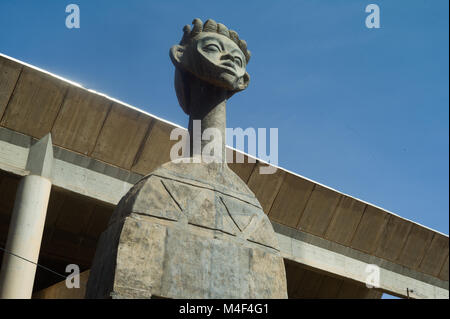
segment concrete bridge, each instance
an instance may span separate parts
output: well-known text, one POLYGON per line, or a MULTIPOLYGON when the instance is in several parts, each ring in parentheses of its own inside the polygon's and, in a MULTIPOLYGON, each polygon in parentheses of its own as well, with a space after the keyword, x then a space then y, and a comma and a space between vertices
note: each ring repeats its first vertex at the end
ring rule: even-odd
MULTIPOLYGON (((82 283, 86 282, 99 235, 103 231, 116 204, 135 182, 169 159, 169 151, 175 141, 169 141, 169 134, 176 125, 158 117, 7 56, 0 54, 0 247, 5 250, 8 232, 12 228, 11 217, 15 205, 26 211, 28 196, 41 196, 37 200, 48 201, 48 208, 42 213, 45 224, 42 240, 36 239, 37 248, 26 248, 30 256, 19 256, 29 259, 40 257, 38 263, 63 275, 67 264, 78 264, 83 272, 82 283), (33 183, 24 191, 24 180, 31 176, 39 176, 51 182, 51 190, 47 193, 40 191, 44 184, 33 183)), ((380 298, 384 293, 407 298, 449 298, 449 241, 448 236, 396 215, 374 205, 352 197, 281 168, 275 174, 261 175, 258 168, 266 164, 245 154, 245 163, 229 165, 248 185, 258 198, 273 224, 278 237, 285 263, 289 298, 380 298), (374 269, 367 265, 376 265, 379 282, 377 287, 367 288, 366 283, 374 269)), ((81 298, 84 294, 83 286, 79 289, 67 289, 59 276, 38 266, 34 283, 27 279, 35 298, 81 298)), ((33 264, 16 256, 0 251, 2 258, 9 258, 11 263, 16 265, 33 264)), ((235 156, 238 151, 228 148, 227 156, 235 156)), ((10 284, 14 286, 17 279, 10 275, 10 284)))

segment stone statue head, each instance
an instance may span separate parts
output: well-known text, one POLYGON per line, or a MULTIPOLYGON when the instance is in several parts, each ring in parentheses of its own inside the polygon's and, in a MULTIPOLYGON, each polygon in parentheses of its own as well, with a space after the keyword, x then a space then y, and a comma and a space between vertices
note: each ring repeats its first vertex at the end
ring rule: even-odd
POLYGON ((178 45, 174 45, 170 50, 170 57, 175 67, 175 86, 176 92, 180 105, 187 114, 190 114, 190 103, 189 94, 192 81, 201 81, 207 84, 227 91, 227 97, 231 97, 235 93, 244 90, 249 84, 249 75, 245 70, 250 58, 250 53, 247 49, 247 45, 245 41, 240 39, 236 32, 228 29, 225 25, 218 23, 210 19, 203 24, 200 19, 194 19, 192 30, 190 25, 186 25, 183 30, 184 34, 182 39, 178 45))

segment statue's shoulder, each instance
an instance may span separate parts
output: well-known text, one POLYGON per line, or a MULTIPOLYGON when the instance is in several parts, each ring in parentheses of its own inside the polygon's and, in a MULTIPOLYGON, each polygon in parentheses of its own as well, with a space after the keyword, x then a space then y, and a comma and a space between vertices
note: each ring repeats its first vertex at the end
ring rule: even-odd
POLYGON ((170 179, 191 185, 194 187, 210 189, 219 193, 229 196, 235 197, 254 206, 261 208, 260 204, 253 192, 249 188, 245 182, 225 164, 212 162, 213 163, 183 163, 169 162, 164 164, 148 175, 151 176, 158 176, 165 179, 170 179))
POLYGON ((234 235, 259 244, 278 249, 272 226, 267 216, 263 211, 259 202, 253 193, 248 187, 227 165, 214 163, 179 163, 167 162, 140 180, 123 198, 116 209, 114 218, 121 218, 131 213, 143 214, 176 222, 180 221, 234 235))

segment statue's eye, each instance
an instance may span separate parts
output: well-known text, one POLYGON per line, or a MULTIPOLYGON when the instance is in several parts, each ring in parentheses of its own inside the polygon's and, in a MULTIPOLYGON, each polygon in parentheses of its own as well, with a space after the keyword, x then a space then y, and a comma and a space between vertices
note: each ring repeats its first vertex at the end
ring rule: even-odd
POLYGON ((237 56, 234 57, 234 62, 240 67, 242 67, 243 64, 241 58, 237 56))
POLYGON ((208 51, 215 52, 220 52, 220 47, 218 45, 214 44, 210 44, 206 46, 205 45, 205 49, 208 51))

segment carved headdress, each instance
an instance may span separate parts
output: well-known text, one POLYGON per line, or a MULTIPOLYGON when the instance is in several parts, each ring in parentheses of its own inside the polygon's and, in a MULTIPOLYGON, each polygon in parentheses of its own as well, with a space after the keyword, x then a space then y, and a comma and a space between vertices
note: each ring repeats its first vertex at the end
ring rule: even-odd
POLYGON ((227 90, 227 98, 231 97, 235 93, 244 90, 249 84, 250 77, 245 69, 250 59, 250 52, 247 48, 247 42, 239 38, 237 32, 230 30, 224 25, 209 18, 204 24, 200 19, 197 18, 192 21, 193 26, 187 25, 183 28, 183 36, 179 44, 172 46, 170 53, 170 57, 175 67, 175 90, 180 105, 186 114, 191 115, 191 108, 190 87, 197 78, 211 85, 221 87, 227 90), (241 51, 244 59, 240 73, 232 76, 227 71, 223 69, 222 61, 215 64, 201 59, 201 56, 196 53, 196 47, 195 42, 200 40, 205 33, 215 33, 226 38, 241 51))
POLYGON ((247 44, 245 40, 239 39, 239 36, 237 32, 233 30, 229 30, 226 26, 211 19, 209 19, 203 24, 200 19, 197 18, 192 21, 193 28, 189 25, 184 26, 183 30, 184 34, 182 40, 180 41, 180 45, 185 45, 189 43, 195 36, 202 32, 214 32, 223 35, 227 37, 236 43, 246 57, 246 62, 248 65, 251 55, 250 51, 247 48, 247 44))

